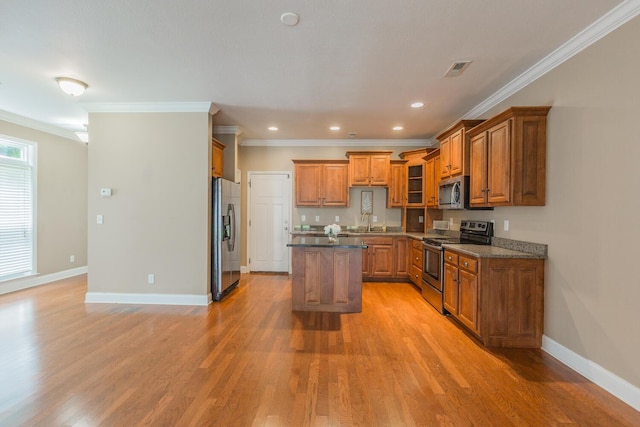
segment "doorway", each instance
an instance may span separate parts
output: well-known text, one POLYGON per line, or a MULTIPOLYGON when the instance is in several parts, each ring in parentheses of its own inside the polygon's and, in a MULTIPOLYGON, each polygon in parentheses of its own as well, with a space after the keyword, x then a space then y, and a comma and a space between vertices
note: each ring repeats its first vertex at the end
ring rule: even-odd
POLYGON ((291 209, 292 172, 248 171, 248 237, 247 241, 249 246, 248 269, 252 272, 289 272, 289 249, 286 245, 289 241, 291 209))

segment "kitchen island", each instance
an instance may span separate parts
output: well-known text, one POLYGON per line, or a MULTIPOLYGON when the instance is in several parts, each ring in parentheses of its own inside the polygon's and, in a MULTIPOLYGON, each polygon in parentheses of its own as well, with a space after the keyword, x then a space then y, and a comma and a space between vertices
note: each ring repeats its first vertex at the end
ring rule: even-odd
POLYGON ((330 242, 328 237, 303 237, 299 236, 293 238, 287 246, 292 247, 292 310, 297 311, 314 311, 347 313, 362 312, 362 251, 367 248, 360 237, 340 237, 334 242, 330 242))

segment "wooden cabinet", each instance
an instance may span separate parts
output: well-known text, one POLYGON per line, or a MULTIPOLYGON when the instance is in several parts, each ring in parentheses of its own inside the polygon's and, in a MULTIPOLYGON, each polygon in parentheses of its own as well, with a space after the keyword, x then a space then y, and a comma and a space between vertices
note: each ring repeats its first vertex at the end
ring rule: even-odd
POLYGON ((476 273, 477 260, 467 255, 459 254, 445 249, 444 254, 445 263, 444 268, 444 308, 453 316, 478 335, 478 279, 476 273))
POLYGON ((418 288, 422 288, 422 277, 423 255, 422 244, 421 240, 414 239, 410 239, 411 248, 410 257, 409 278, 418 288))
POLYGON ((436 208, 438 207, 438 190, 440 179, 440 150, 435 150, 427 155, 425 158, 425 169, 426 191, 426 206, 436 208))
POLYGON ((478 258, 447 249, 444 253, 445 260, 444 271, 444 307, 453 317, 477 336, 485 346, 500 347, 540 347, 543 328, 543 316, 544 260, 527 258, 478 258))
POLYGON ((513 107, 473 128, 468 132, 470 139, 470 205, 474 207, 515 206, 543 206, 545 202, 546 144, 546 117, 550 107, 513 107))
POLYGON ((223 171, 223 151, 226 146, 216 139, 212 137, 212 164, 211 177, 222 177, 223 171))
POLYGON ((406 195, 406 160, 392 160, 390 164, 390 179, 388 188, 387 203, 387 208, 400 207, 404 206, 406 195))
POLYGON ((393 247, 393 237, 381 236, 377 237, 366 237, 362 240, 368 245, 367 254, 363 259, 367 257, 368 266, 363 266, 363 275, 365 275, 365 269, 366 271, 366 276, 376 278, 389 278, 393 277, 394 254, 393 247))
POLYGON ((405 237, 394 237, 393 241, 394 251, 394 272, 393 276, 397 278, 404 278, 406 279, 409 273, 409 239, 405 237))
POLYGON ((405 203, 406 207, 426 207, 425 186, 425 162, 424 157, 428 151, 426 148, 404 152, 399 155, 401 158, 407 161, 406 166, 406 176, 407 180, 406 191, 406 196, 405 203))
POLYGON ((467 131, 482 122, 482 120, 461 120, 441 134, 436 137, 440 143, 440 166, 437 173, 440 179, 446 179, 460 175, 470 175, 469 162, 469 143, 467 135, 467 131))
POLYGON ((294 311, 361 312, 362 300, 361 288, 362 282, 361 267, 362 257, 362 249, 355 248, 293 247, 292 252, 292 307, 294 311))
POLYGON ((361 238, 364 243, 368 245, 368 248, 363 250, 362 265, 363 276, 372 279, 381 279, 390 280, 407 278, 407 237, 381 236, 366 236, 361 238))
POLYGON ((390 156, 393 151, 347 151, 346 155, 349 160, 349 186, 389 186, 390 161, 390 156))
POLYGON ((345 207, 349 205, 348 177, 348 161, 341 161, 293 160, 295 167, 295 192, 296 200, 295 202, 297 207, 335 207, 340 206, 345 207))

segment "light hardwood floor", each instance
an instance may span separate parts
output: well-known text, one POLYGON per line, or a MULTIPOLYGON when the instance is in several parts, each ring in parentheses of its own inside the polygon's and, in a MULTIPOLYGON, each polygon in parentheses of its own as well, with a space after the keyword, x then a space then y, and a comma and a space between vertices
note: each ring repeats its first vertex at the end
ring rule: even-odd
POLYGON ((83 304, 87 279, 80 277, 0 296, 0 426, 73 426, 210 426, 546 426, 550 425, 617 426, 640 426, 640 414, 539 350, 488 350, 478 345, 449 319, 438 315, 410 284, 370 283, 363 284, 363 312, 356 314, 292 313, 289 276, 244 274, 239 287, 224 301, 204 307, 83 304))

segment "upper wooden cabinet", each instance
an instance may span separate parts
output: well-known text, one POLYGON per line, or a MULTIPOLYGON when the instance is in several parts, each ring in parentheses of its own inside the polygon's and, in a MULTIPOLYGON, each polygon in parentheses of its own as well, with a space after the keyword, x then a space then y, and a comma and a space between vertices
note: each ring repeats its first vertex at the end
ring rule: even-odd
POLYGON ((470 205, 476 207, 509 206, 543 206, 545 201, 546 143, 546 117, 550 107, 512 107, 468 131, 470 142, 470 186, 469 197, 470 205))
POLYGON ((345 207, 349 205, 348 177, 348 161, 333 160, 329 161, 311 160, 293 160, 295 167, 295 185, 296 207, 345 207))
POLYGON ((390 158, 392 151, 347 151, 346 155, 349 160, 349 186, 389 186, 390 158))
POLYGON ((390 179, 388 189, 387 208, 399 207, 403 207, 406 199, 406 160, 391 160, 390 169, 390 179))
POLYGON ((436 137, 440 143, 440 168, 438 172, 441 180, 460 175, 470 175, 469 162, 469 143, 466 131, 483 122, 482 120, 462 120, 441 134, 436 137))
POLYGON ((433 207, 437 208, 439 200, 438 201, 439 196, 438 192, 440 179, 440 150, 434 150, 425 157, 425 175, 426 185, 425 183, 426 191, 426 207, 433 207))
POLYGON ((212 164, 211 177, 222 177, 223 171, 223 151, 226 146, 216 139, 212 137, 212 164))
POLYGON ((406 166, 406 176, 407 180, 406 191, 406 198, 405 205, 408 207, 416 207, 420 208, 426 206, 426 201, 425 192, 426 188, 425 183, 425 162, 424 157, 430 151, 426 148, 423 148, 400 153, 399 156, 403 159, 407 161, 406 166))

